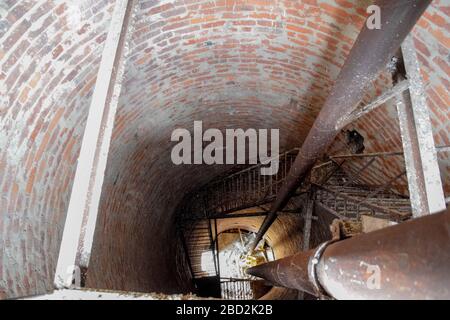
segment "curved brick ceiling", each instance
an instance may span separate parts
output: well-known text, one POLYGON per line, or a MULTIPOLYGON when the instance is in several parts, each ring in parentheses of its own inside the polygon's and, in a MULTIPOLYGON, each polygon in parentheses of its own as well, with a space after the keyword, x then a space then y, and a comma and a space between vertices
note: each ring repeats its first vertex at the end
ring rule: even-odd
POLYGON ((139 287, 177 292, 179 279, 172 274, 173 257, 167 254, 169 244, 175 244, 172 219, 175 207, 185 194, 226 170, 226 166, 174 166, 170 159, 171 148, 170 137, 173 130, 180 127, 192 130, 194 120, 202 120, 205 128, 280 128, 281 148, 297 147, 308 131, 333 79, 338 73, 364 20, 361 4, 347 8, 314 1, 141 1, 127 65, 106 175, 98 225, 105 226, 96 232, 88 282, 90 286, 134 290, 139 287), (132 274, 124 274, 127 264, 133 265, 132 274), (115 235, 120 231, 124 236, 118 241, 115 235), (154 268, 155 261, 166 267, 154 268), (153 245, 161 240, 166 246, 153 245), (133 242, 133 237, 143 240, 133 242), (145 254, 146 260, 139 259, 145 254))
MULTIPOLYGON (((280 128, 281 148, 287 149, 301 145, 363 23, 368 1, 323 0, 283 1, 256 0, 176 1, 140 0, 113 137, 103 193, 88 283, 93 286, 126 290, 178 292, 186 289, 186 277, 174 267, 178 250, 174 232, 174 209, 185 193, 220 174, 225 168, 199 166, 175 167, 170 163, 170 133, 177 127, 192 128, 194 120, 202 120, 205 127, 228 128, 280 128)), ((50 289, 79 148, 101 53, 114 1, 21 1, 3 0, 0 5, 0 150, 0 215, 0 238, 3 242, 0 267, 0 297, 37 293, 50 289)), ((449 65, 448 58, 450 43, 448 23, 449 6, 436 0, 413 31, 425 78, 437 144, 449 144, 449 65)), ((363 119, 352 125, 366 136, 368 151, 401 149, 394 109, 386 105, 374 113, 370 120, 363 119)), ((383 75, 369 90, 367 101, 390 83, 383 75)), ((448 193, 449 176, 448 155, 443 154, 441 163, 448 193)))

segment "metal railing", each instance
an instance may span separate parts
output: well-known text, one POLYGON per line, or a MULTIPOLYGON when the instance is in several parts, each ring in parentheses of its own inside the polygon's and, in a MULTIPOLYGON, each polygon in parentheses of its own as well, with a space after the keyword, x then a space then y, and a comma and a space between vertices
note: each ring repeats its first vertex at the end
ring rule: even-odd
POLYGON ((344 190, 336 190, 336 188, 317 185, 313 185, 316 189, 315 194, 316 200, 321 203, 329 209, 337 213, 336 215, 349 219, 359 219, 361 215, 367 215, 399 222, 407 219, 411 217, 411 208, 409 199, 393 198, 391 194, 387 194, 385 198, 380 196, 372 198, 366 198, 370 190, 365 190, 360 187, 350 187, 344 190))
POLYGON ((186 219, 194 219, 206 217, 213 218, 218 215, 226 214, 251 207, 271 202, 278 192, 298 152, 297 148, 279 155, 279 169, 277 175, 260 175, 260 169, 265 166, 261 164, 253 166, 220 179, 206 185, 192 195, 185 197, 190 201, 185 201, 182 210, 186 215, 186 219))
MULTIPOLYGON (((298 194, 301 190, 305 192, 314 186, 317 200, 340 216, 351 218, 358 218, 363 214, 371 215, 399 221, 409 218, 411 214, 411 206, 408 198, 395 192, 394 184, 405 177, 405 170, 393 177, 388 176, 380 159, 388 157, 402 157, 400 153, 374 153, 365 155, 346 155, 332 156, 329 161, 315 166, 303 187, 299 189, 298 194), (371 176, 389 180, 382 186, 376 181, 367 182, 365 178, 367 170, 371 170, 371 176)), ((222 218, 236 211, 258 206, 272 202, 283 183, 295 157, 299 149, 295 149, 280 155, 280 169, 277 175, 271 176, 263 176, 258 173, 262 165, 256 165, 215 181, 206 185, 189 197, 189 201, 185 201, 182 210, 182 216, 187 220, 193 220, 209 218, 222 218)))

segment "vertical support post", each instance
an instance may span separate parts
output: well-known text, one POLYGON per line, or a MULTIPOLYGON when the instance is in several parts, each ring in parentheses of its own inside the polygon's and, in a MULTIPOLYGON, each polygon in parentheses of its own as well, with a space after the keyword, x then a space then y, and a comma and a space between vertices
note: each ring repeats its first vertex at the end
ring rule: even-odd
POLYGON ((215 238, 215 240, 216 255, 217 263, 217 273, 220 283, 220 260, 219 249, 218 234, 217 223, 217 219, 214 219, 215 238))
MULTIPOLYGON (((312 223, 312 218, 314 209, 315 201, 315 193, 313 190, 309 195, 307 201, 306 208, 306 212, 304 217, 303 240, 303 251, 308 251, 310 248, 310 239, 312 223)), ((305 292, 303 290, 299 290, 298 293, 298 299, 300 300, 304 300, 305 296, 305 292)))
POLYGON ((56 288, 70 287, 73 280, 72 270, 82 266, 87 267, 95 229, 101 192, 112 133, 124 69, 124 54, 132 18, 132 13, 135 0, 116 0, 110 27, 105 43, 84 133, 64 228, 54 280, 56 288))
POLYGON ((414 217, 424 216, 423 215, 436 213, 445 210, 446 206, 442 183, 439 168, 436 149, 433 137, 432 127, 424 89, 423 81, 421 77, 419 65, 411 33, 405 40, 402 46, 402 50, 406 71, 410 86, 409 91, 398 96, 397 101, 397 107, 403 144, 405 161, 413 213, 414 217))
POLYGON ((419 151, 416 129, 414 126, 414 117, 412 113, 410 96, 408 92, 398 95, 396 104, 401 132, 405 164, 407 171, 407 178, 411 204, 413 217, 419 217, 425 215, 429 212, 428 203, 425 188, 424 178, 420 160, 418 156, 419 151))
POLYGON ((195 288, 195 277, 192 266, 191 260, 186 242, 186 240, 184 234, 185 229, 179 227, 178 229, 179 231, 180 240, 182 244, 183 249, 188 266, 189 272, 191 276, 191 279, 193 287, 195 288))
POLYGON ((212 219, 206 218, 206 222, 208 223, 208 229, 209 239, 211 254, 213 259, 214 267, 216 274, 217 276, 218 274, 217 255, 213 232, 212 227, 213 229, 212 222, 213 222, 212 219))
POLYGON ((312 219, 314 204, 314 192, 311 192, 311 193, 308 198, 306 212, 304 220, 303 241, 303 251, 305 251, 309 250, 310 243, 311 227, 312 219))

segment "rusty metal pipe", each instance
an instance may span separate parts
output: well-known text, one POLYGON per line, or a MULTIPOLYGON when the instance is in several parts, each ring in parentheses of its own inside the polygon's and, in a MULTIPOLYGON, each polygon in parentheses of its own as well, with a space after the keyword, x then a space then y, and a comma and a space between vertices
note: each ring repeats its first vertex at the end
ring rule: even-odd
POLYGON ((450 299, 450 279, 448 275, 450 271, 450 209, 445 213, 435 214, 412 220, 397 225, 330 244, 323 251, 317 260, 314 275, 310 273, 315 250, 299 253, 293 256, 251 268, 247 272, 280 286, 292 288, 316 294, 313 277, 322 290, 328 295, 337 299, 450 299))
POLYGON ((296 289, 314 295, 316 294, 315 288, 309 278, 308 273, 308 268, 309 262, 315 250, 308 250, 310 251, 300 253, 289 257, 259 265, 248 269, 247 274, 264 279, 275 286, 296 289))
POLYGON ((283 209, 303 179, 313 166, 317 159, 322 156, 341 130, 340 124, 352 113, 364 96, 366 87, 388 63, 432 0, 379 0, 375 3, 381 8, 382 26, 380 30, 370 30, 365 23, 333 87, 331 92, 314 123, 299 152, 286 179, 286 182, 281 189, 258 233, 251 249, 254 249, 275 219, 278 211, 283 209))

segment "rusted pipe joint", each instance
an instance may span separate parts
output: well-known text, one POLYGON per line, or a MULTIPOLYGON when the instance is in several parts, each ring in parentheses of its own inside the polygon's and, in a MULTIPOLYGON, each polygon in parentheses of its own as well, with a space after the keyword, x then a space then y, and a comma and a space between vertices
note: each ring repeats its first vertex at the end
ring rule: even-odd
POLYGON ((339 239, 333 239, 328 241, 327 241, 318 246, 309 260, 308 267, 308 276, 309 280, 313 286, 315 291, 316 295, 322 299, 333 299, 325 290, 320 283, 317 273, 317 267, 324 252, 328 246, 334 243, 339 241, 339 239))

